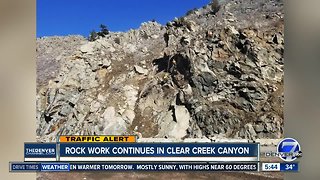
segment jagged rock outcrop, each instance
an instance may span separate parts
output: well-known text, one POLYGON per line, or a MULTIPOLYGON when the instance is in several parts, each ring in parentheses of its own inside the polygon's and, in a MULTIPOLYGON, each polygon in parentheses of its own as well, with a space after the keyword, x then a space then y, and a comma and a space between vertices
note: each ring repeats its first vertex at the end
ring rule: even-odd
MULTIPOLYGON (((40 141, 51 141, 55 139, 57 134, 132 134, 136 133, 144 137, 175 138, 214 136, 251 139, 260 138, 279 138, 283 136, 283 56, 284 50, 283 7, 283 1, 273 0, 264 0, 252 1, 240 0, 234 1, 228 0, 220 3, 219 12, 210 5, 188 13, 185 17, 177 18, 165 26, 152 22, 143 23, 139 29, 123 32, 112 32, 104 37, 92 42, 82 43, 83 39, 79 40, 75 50, 71 53, 60 57, 58 75, 51 79, 47 85, 39 84, 39 89, 37 97, 37 119, 38 127, 37 134, 40 141)), ((41 54, 37 57, 46 56, 41 54)))
POLYGON ((81 36, 67 36, 63 37, 57 36, 51 37, 45 37, 37 39, 36 48, 36 55, 37 62, 36 60, 37 70, 37 87, 43 86, 47 85, 49 79, 56 78, 59 71, 61 62, 59 60, 66 58, 81 46, 87 42, 85 38, 81 36))

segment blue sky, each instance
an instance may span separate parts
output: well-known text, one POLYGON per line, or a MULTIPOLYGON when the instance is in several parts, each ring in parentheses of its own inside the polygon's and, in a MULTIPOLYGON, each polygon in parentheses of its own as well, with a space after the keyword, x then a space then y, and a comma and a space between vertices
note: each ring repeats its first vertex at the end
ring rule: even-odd
POLYGON ((201 7, 206 4, 211 0, 37 0, 37 37, 58 35, 81 34, 79 35, 87 36, 92 29, 99 30, 99 25, 104 24, 112 31, 125 31, 138 28, 142 22, 154 19, 159 23, 164 24, 176 17, 183 16, 188 10, 201 7))

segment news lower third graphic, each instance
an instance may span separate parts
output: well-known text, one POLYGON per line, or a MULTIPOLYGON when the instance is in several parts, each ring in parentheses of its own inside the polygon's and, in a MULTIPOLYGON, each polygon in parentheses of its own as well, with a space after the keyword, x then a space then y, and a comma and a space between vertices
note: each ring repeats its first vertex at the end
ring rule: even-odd
POLYGON ((88 171, 254 171, 254 172, 258 171, 259 163, 255 162, 245 163, 230 163, 226 162, 220 163, 179 163, 175 162, 157 163, 114 163, 88 162, 83 163, 81 162, 72 162, 68 163, 56 162, 43 163, 15 162, 10 162, 10 172, 65 172, 88 171))
POLYGON ((260 162, 260 143, 240 143, 230 142, 222 143, 212 142, 202 143, 182 142, 178 143, 160 142, 138 142, 136 136, 116 136, 108 135, 106 136, 59 136, 56 143, 25 143, 24 148, 24 162, 9 162, 9 172, 62 172, 85 171, 187 171, 253 171, 257 172, 261 171, 275 171, 296 172, 300 169, 298 162, 291 162, 301 156, 301 148, 298 142, 291 138, 286 138, 280 141, 277 147, 277 152, 267 152, 266 157, 276 156, 287 162, 260 162))

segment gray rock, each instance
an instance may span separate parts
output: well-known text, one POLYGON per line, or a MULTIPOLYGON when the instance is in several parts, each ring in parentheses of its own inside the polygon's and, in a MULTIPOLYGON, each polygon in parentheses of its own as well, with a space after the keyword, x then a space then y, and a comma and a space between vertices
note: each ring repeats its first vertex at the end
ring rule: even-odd
POLYGON ((257 135, 252 125, 252 124, 249 123, 245 125, 245 128, 247 132, 247 137, 251 139, 255 139, 257 135))
POLYGON ((189 37, 182 37, 180 41, 182 45, 189 45, 191 40, 190 39, 189 37))
POLYGON ((240 78, 243 73, 243 70, 241 68, 239 63, 238 62, 235 62, 231 63, 229 66, 228 64, 226 68, 228 72, 229 73, 233 75, 238 78, 240 78))
POLYGON ((98 94, 97 99, 101 102, 105 102, 106 101, 106 97, 104 95, 100 94, 98 94))
POLYGON ((80 51, 84 53, 91 54, 93 54, 94 48, 93 49, 94 45, 94 42, 90 42, 80 47, 80 51))
POLYGON ((141 67, 137 65, 134 66, 136 72, 140 74, 147 75, 148 74, 148 70, 141 67))
POLYGON ((175 109, 174 113, 176 122, 173 127, 169 135, 173 136, 175 138, 180 138, 184 137, 187 133, 187 130, 189 126, 190 116, 190 115, 187 109, 183 106, 176 106, 175 109))
POLYGON ((62 105, 61 111, 58 113, 62 116, 66 116, 71 112, 72 108, 72 107, 68 105, 64 105, 63 107, 62 105))
POLYGON ((101 106, 100 102, 96 101, 93 101, 90 106, 90 112, 94 112, 98 111, 101 106))
POLYGON ((234 22, 237 21, 233 18, 226 19, 230 22, 234 22))
POLYGON ((267 132, 272 132, 273 130, 273 128, 272 123, 266 123, 266 124, 265 128, 267 132))
POLYGON ((241 137, 245 137, 246 133, 245 135, 245 130, 243 128, 239 131, 238 136, 241 137))
POLYGON ((127 120, 128 125, 129 124, 133 124, 132 123, 135 117, 135 114, 133 110, 125 110, 122 116, 123 118, 123 119, 127 120))
POLYGON ((90 63, 91 69, 93 72, 97 71, 99 68, 99 62, 95 60, 92 60, 88 63, 90 63))
POLYGON ((125 121, 120 117, 117 117, 115 112, 115 108, 113 107, 108 107, 103 114, 104 130, 103 129, 104 134, 110 134, 119 135, 123 134, 126 130, 127 129, 127 125, 125 121))
POLYGON ((262 132, 264 129, 264 125, 260 124, 257 125, 256 124, 254 128, 257 133, 262 132))
POLYGON ((156 39, 160 36, 158 35, 152 35, 151 37, 152 39, 156 39))
POLYGON ((274 34, 274 35, 272 39, 272 42, 276 44, 282 44, 283 43, 283 39, 282 36, 278 33, 274 34))
POLYGON ((190 21, 186 21, 187 27, 190 31, 198 31, 199 29, 199 25, 198 27, 194 21, 192 21, 188 20, 190 21))
POLYGON ((232 35, 239 35, 239 33, 235 28, 234 26, 229 26, 228 25, 227 30, 229 30, 232 35))
POLYGON ((111 61, 107 59, 103 59, 102 66, 102 67, 107 68, 111 65, 111 61))
POLYGON ((147 47, 143 47, 141 51, 144 53, 147 53, 148 52, 148 48, 147 47))

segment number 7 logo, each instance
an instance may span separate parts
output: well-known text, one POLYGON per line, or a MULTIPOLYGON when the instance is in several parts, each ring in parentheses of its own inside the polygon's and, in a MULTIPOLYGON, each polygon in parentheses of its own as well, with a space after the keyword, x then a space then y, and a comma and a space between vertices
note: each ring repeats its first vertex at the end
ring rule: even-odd
POLYGON ((297 157, 296 153, 297 154, 300 154, 300 150, 301 150, 299 143, 295 139, 291 138, 286 138, 284 139, 278 143, 277 150, 280 158, 285 161, 294 161, 297 157))

